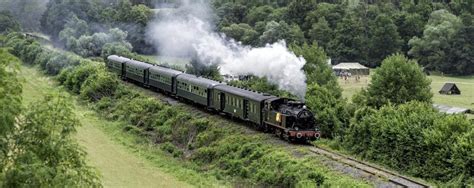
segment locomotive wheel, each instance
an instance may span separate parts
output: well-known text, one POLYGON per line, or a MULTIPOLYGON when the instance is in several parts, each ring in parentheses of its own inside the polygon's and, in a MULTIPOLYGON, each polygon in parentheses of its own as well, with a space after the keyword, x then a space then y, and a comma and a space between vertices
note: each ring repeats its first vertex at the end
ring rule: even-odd
POLYGON ((284 139, 284 135, 282 130, 278 129, 276 130, 275 131, 276 136, 282 139, 284 139))

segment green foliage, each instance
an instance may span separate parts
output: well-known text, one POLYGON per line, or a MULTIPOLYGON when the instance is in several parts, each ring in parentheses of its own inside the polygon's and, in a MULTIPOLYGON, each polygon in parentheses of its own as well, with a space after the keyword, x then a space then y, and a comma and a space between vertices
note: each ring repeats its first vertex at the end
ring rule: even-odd
POLYGON ((317 23, 314 23, 308 33, 310 41, 313 41, 318 43, 323 49, 327 49, 329 47, 329 43, 333 37, 333 30, 330 28, 328 23, 324 17, 323 17, 319 19, 317 23))
POLYGON ((116 52, 125 54, 129 53, 132 48, 131 44, 126 41, 127 33, 117 28, 111 29, 106 33, 95 33, 92 35, 81 35, 78 39, 69 33, 75 32, 70 28, 66 28, 62 36, 63 40, 66 40, 66 48, 84 57, 97 56, 104 56, 106 55, 101 53, 107 53, 116 52))
POLYGON ((304 67, 305 72, 307 76, 308 89, 307 90, 305 100, 306 105, 315 113, 316 125, 318 125, 322 132, 322 136, 328 138, 332 138, 342 134, 344 123, 348 121, 349 117, 347 116, 344 108, 346 101, 341 99, 342 97, 342 90, 338 84, 337 79, 331 68, 327 63, 328 58, 322 48, 321 48, 316 44, 309 45, 305 44, 300 47, 298 46, 292 46, 291 48, 296 54, 304 57, 307 62, 304 67))
POLYGON ((354 13, 347 13, 341 21, 337 25, 335 32, 335 37, 333 41, 331 41, 329 49, 331 49, 330 54, 332 56, 340 61, 347 61, 352 62, 356 61, 361 62, 365 62, 367 58, 367 46, 365 42, 367 38, 362 20, 354 13))
POLYGON ((202 62, 200 62, 201 60, 197 57, 196 57, 191 60, 190 64, 185 66, 186 70, 186 73, 204 77, 207 78, 215 80, 223 80, 223 79, 219 71, 219 69, 218 65, 208 65, 202 62))
POLYGON ((342 89, 338 86, 337 78, 333 72, 332 68, 327 63, 328 58, 324 50, 315 43, 311 45, 305 44, 301 46, 297 46, 295 45, 291 46, 292 51, 297 55, 305 57, 306 63, 303 68, 307 76, 307 83, 311 84, 316 83, 321 86, 326 87, 338 100, 342 95, 342 89))
POLYGON ((245 18, 246 23, 253 26, 258 22, 261 21, 268 20, 268 17, 275 11, 274 8, 268 5, 263 5, 265 6, 259 6, 251 8, 245 18))
POLYGON ((258 34, 252 27, 247 24, 233 24, 229 26, 222 28, 221 31, 227 35, 229 37, 241 42, 246 45, 256 45, 257 40, 259 35, 258 34))
POLYGON ((379 66, 384 58, 392 54, 396 53, 400 51, 401 44, 401 40, 398 32, 397 31, 397 27, 389 16, 384 14, 381 14, 376 17, 374 24, 372 28, 373 35, 371 39, 370 52, 369 51, 370 64, 372 67, 379 66))
POLYGON ((95 75, 96 74, 100 71, 104 71, 104 66, 95 62, 94 62, 87 60, 81 60, 80 65, 73 69, 72 68, 66 69, 64 69, 58 77, 59 82, 63 85, 69 90, 77 94, 79 94, 81 90, 82 86, 82 85, 91 75, 95 75))
POLYGON ((193 156, 193 160, 204 165, 210 163, 210 165, 222 169, 222 173, 239 176, 246 179, 250 179, 260 183, 258 185, 267 186, 278 186, 293 187, 298 185, 315 186, 324 184, 325 177, 316 170, 315 167, 308 162, 301 160, 292 159, 287 153, 273 150, 269 145, 263 144, 255 137, 229 136, 220 141, 203 148, 198 149, 196 154, 193 156), (303 171, 300 169, 306 169, 303 171))
POLYGON ((315 113, 316 125, 318 125, 323 137, 329 138, 333 138, 337 136, 343 136, 344 126, 350 118, 348 113, 345 108, 346 101, 335 97, 334 94, 325 87, 322 87, 315 83, 308 86, 305 101, 307 106, 315 113))
POLYGON ((255 77, 252 76, 251 78, 244 80, 235 81, 231 81, 229 84, 234 86, 246 88, 256 91, 266 93, 277 96, 295 98, 297 98, 290 93, 282 90, 278 89, 278 85, 269 83, 269 82, 266 77, 261 78, 255 77))
POLYGON ((409 54, 415 57, 420 63, 422 65, 429 70, 434 70, 446 72, 451 72, 452 66, 455 62, 449 62, 447 58, 449 53, 450 47, 449 43, 457 33, 462 26, 462 21, 456 16, 450 13, 446 10, 439 10, 432 13, 421 38, 415 37, 408 42, 411 47, 409 54))
POLYGON ((354 102, 360 104, 378 108, 390 103, 395 104, 402 104, 413 100, 425 102, 431 102, 432 95, 430 85, 430 81, 422 71, 418 64, 414 61, 408 59, 402 55, 398 54, 387 57, 382 63, 382 66, 376 69, 374 74, 372 76, 371 82, 366 90, 362 90, 360 94, 356 96, 354 102))
POLYGON ((408 53, 409 49, 408 41, 414 37, 420 37, 423 33, 423 28, 425 24, 421 15, 412 13, 405 12, 401 12, 395 16, 394 21, 397 26, 399 34, 403 41, 402 44, 402 51, 406 53, 407 51, 408 53))
MULTIPOLYGON (((8 139, 9 135, 13 133, 16 122, 16 117, 20 114, 22 109, 21 98, 22 87, 18 80, 16 76, 18 68, 17 64, 19 60, 7 52, 7 50, 3 48, 0 48, 0 162, 0 175, 2 175, 3 169, 5 165, 5 159, 9 152, 7 148, 8 144, 8 139)), ((1 177, 0 180, 1 183, 1 177)))
POLYGON ((91 101, 97 101, 104 97, 115 95, 114 94, 117 88, 118 81, 115 77, 115 76, 108 72, 102 71, 98 71, 98 73, 97 74, 93 74, 86 79, 81 87, 81 92, 80 92, 82 97, 91 101))
POLYGON ((383 107, 378 111, 367 109, 362 109, 358 110, 355 116, 344 140, 347 148, 367 159, 376 161, 389 166, 394 169, 403 171, 415 176, 425 178, 436 180, 443 182, 452 181, 456 181, 455 186, 466 186, 473 183, 473 172, 470 166, 473 164, 474 158, 472 154, 474 150, 473 140, 474 141, 472 124, 462 115, 445 115, 438 112, 432 108, 430 104, 415 101, 397 106, 387 105, 383 107))
POLYGON ((283 21, 277 22, 273 21, 266 23, 265 30, 259 39, 260 41, 260 45, 262 45, 274 43, 284 39, 290 44, 303 44, 305 40, 303 32, 301 30, 298 25, 290 25, 283 21))
POLYGON ((91 1, 85 1, 67 0, 59 1, 55 0, 48 2, 46 11, 42 16, 40 21, 43 31, 51 35, 54 39, 58 38, 59 33, 64 29, 67 22, 68 22, 68 18, 73 18, 75 14, 79 20, 87 20, 89 23, 97 20, 99 10, 100 6, 98 6, 97 2, 91 1))
MULTIPOLYGON (((38 1, 22 0, 0 0, 0 11, 6 11, 10 12, 11 16, 18 21, 19 25, 18 24, 18 29, 21 27, 23 30, 31 32, 34 31, 39 31, 40 27, 40 20, 41 16, 46 8, 47 1, 37 0, 38 1)), ((6 22, 0 21, 0 23, 8 23, 6 22)), ((16 30, 14 31, 20 31, 16 30)))
POLYGON ((71 105, 65 97, 61 96, 48 96, 40 102, 30 105, 24 115, 24 119, 18 125, 16 133, 13 134, 11 139, 15 141, 15 144, 10 146, 9 154, 11 157, 3 168, 6 179, 3 183, 3 186, 10 187, 37 186, 37 187, 48 186, 87 186, 100 187, 99 177, 93 169, 86 164, 85 153, 74 140, 72 136, 79 124, 72 111, 71 105))
POLYGON ((444 63, 441 68, 444 72, 453 74, 466 75, 473 74, 474 72, 474 16, 467 14, 463 16, 463 25, 449 43, 450 47, 447 53, 447 61, 448 63, 444 63))
POLYGON ((315 6, 314 1, 310 0, 294 0, 288 5, 288 9, 287 16, 288 20, 297 24, 301 26, 302 24, 303 26, 307 13, 312 10, 314 7, 315 6))
POLYGON ((20 31, 20 24, 11 16, 9 12, 0 12, 0 33, 3 33, 7 31, 20 31))

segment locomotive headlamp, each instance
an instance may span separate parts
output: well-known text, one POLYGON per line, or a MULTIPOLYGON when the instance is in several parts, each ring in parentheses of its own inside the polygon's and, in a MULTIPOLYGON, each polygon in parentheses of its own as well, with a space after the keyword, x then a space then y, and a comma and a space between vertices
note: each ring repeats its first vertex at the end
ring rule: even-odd
POLYGON ((297 127, 295 127, 295 130, 298 131, 300 129, 297 127))

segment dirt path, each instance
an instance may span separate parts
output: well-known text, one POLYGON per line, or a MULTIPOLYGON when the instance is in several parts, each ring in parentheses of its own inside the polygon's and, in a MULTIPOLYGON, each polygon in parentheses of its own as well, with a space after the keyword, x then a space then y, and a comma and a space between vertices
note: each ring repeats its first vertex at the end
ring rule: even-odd
MULTIPOLYGON (((89 155, 87 157, 90 165, 94 166, 101 173, 104 187, 191 187, 191 186, 178 180, 174 177, 162 171, 143 159, 131 153, 121 144, 114 141, 99 128, 102 125, 111 124, 111 122, 101 120, 96 116, 94 112, 76 104, 74 104, 76 114, 83 126, 77 129, 77 138, 79 143, 89 155)), ((21 66, 20 75, 24 78, 23 91, 23 98, 26 103, 40 99, 47 93, 60 91, 54 85, 54 83, 49 78, 42 75, 35 69, 30 67, 21 66)))

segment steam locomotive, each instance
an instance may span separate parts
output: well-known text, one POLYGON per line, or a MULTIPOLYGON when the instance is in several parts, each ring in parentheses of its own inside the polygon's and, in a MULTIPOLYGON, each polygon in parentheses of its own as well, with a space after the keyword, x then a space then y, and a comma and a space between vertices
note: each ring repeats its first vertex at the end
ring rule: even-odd
POLYGON ((291 99, 281 98, 267 94, 236 87, 212 80, 188 74, 175 70, 160 66, 150 64, 115 55, 112 55, 107 58, 106 64, 109 71, 113 72, 125 80, 132 81, 161 92, 173 97, 191 102, 197 105, 203 106, 212 111, 220 113, 248 122, 253 125, 259 130, 273 133, 282 138, 291 142, 298 141, 317 140, 320 136, 320 132, 315 123, 314 115, 306 107, 304 103, 291 99))

